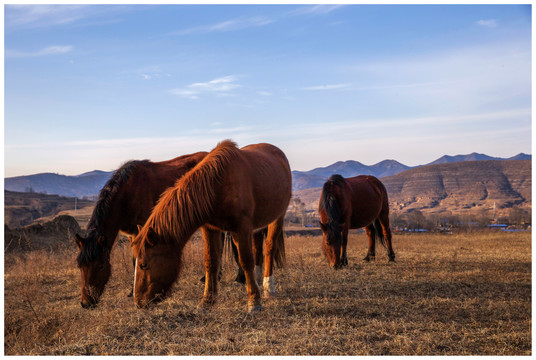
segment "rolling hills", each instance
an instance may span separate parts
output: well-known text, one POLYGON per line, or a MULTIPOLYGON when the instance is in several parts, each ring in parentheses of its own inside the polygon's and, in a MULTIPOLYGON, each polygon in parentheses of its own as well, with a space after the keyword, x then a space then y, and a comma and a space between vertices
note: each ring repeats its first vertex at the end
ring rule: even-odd
POLYGON ((506 159, 494 157, 478 153, 470 153, 472 154, 451 156, 447 155, 443 156, 428 164, 414 167, 410 167, 393 160, 385 160, 374 165, 368 166, 356 161, 340 161, 326 167, 318 168, 308 171, 292 171, 293 181, 293 191, 302 190, 312 188, 321 187, 330 175, 335 174, 339 174, 345 177, 350 177, 360 175, 372 175, 379 178, 395 175, 404 171, 425 166, 431 165, 471 161, 498 160, 530 160, 532 156, 522 153, 506 159))
MULTIPOLYGON (((5 178, 4 183, 5 189, 10 191, 23 192, 31 191, 39 193, 55 194, 73 197, 95 197, 113 173, 97 170, 75 176, 70 176, 51 173, 44 173, 32 175, 5 178)), ((340 161, 325 167, 321 167, 306 171, 292 171, 293 181, 293 191, 319 187, 324 183, 329 176, 336 173, 348 177, 366 174, 373 175, 379 178, 394 175, 407 170, 423 166, 410 167, 393 160, 385 160, 373 165, 368 166, 357 161, 349 160, 347 161, 340 161)), ((531 155, 521 153, 509 159, 496 158, 484 154, 472 153, 473 154, 450 156, 446 155, 426 165, 481 160, 531 160, 531 155)))
MULTIPOLYGON (((397 174, 381 178, 388 191, 391 209, 396 211, 407 212, 416 209, 430 213, 438 213, 448 211, 457 213, 470 211, 489 210, 494 207, 499 210, 506 209, 516 206, 531 209, 531 160, 482 160, 447 163, 417 167, 397 174)), ((316 209, 321 191, 319 187, 314 189, 300 190, 293 193, 305 203, 307 209, 316 209)))

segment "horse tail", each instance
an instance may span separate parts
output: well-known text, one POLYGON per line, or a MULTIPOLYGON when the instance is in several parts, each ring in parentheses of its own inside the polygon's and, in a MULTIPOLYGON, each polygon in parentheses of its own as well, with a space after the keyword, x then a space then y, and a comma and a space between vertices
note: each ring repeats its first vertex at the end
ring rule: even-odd
POLYGON ((222 263, 225 258, 225 262, 228 263, 231 261, 232 255, 232 242, 233 242, 231 234, 228 232, 222 232, 221 235, 222 240, 223 244, 223 250, 222 263))
POLYGON ((374 223, 374 225, 376 237, 381 245, 386 248, 385 238, 383 232, 383 231, 379 218, 377 218, 374 223))

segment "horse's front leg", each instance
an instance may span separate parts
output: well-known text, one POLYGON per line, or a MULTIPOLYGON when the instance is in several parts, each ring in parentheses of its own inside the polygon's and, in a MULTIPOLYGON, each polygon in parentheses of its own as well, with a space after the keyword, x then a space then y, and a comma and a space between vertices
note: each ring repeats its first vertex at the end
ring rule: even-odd
POLYGON ((255 263, 252 251, 252 237, 253 235, 252 226, 242 225, 238 232, 234 234, 233 239, 236 243, 238 249, 240 265, 244 271, 248 296, 248 312, 253 312, 262 310, 260 292, 260 290, 256 281, 254 271, 255 263))
POLYGON ((365 229, 369 244, 368 248, 368 252, 366 256, 363 260, 369 262, 367 261, 374 260, 375 258, 375 244, 376 230, 373 224, 371 224, 367 226, 366 225, 365 229))
POLYGON ((341 266, 346 266, 348 265, 347 252, 348 230, 349 232, 348 226, 345 225, 342 230, 342 237, 341 256, 341 266))
POLYGON ((204 239, 204 258, 206 275, 205 276, 205 288, 203 297, 198 307, 203 308, 210 307, 216 302, 218 281, 218 273, 220 268, 221 254, 221 246, 222 246, 220 234, 221 232, 204 226, 201 228, 204 239))

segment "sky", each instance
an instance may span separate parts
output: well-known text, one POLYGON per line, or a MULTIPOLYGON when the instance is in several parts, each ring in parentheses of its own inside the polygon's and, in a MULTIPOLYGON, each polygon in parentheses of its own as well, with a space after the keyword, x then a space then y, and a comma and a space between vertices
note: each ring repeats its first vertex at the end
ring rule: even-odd
POLYGON ((285 151, 293 170, 308 170, 351 159, 370 165, 391 158, 411 167, 428 163, 442 156, 476 152, 507 158, 522 152, 531 154, 531 5, 114 5, 4 5, 4 176, 8 177, 46 172, 74 175, 97 169, 111 171, 132 158, 159 161, 198 151, 211 151, 222 139, 232 139, 240 146, 262 142, 272 143, 285 151))

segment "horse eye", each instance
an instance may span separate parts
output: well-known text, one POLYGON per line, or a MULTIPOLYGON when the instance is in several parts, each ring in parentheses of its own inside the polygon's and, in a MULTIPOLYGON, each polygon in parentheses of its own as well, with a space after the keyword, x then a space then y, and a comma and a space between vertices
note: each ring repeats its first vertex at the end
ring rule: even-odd
POLYGON ((148 265, 144 263, 140 263, 140 269, 145 270, 147 270, 148 269, 148 265))

